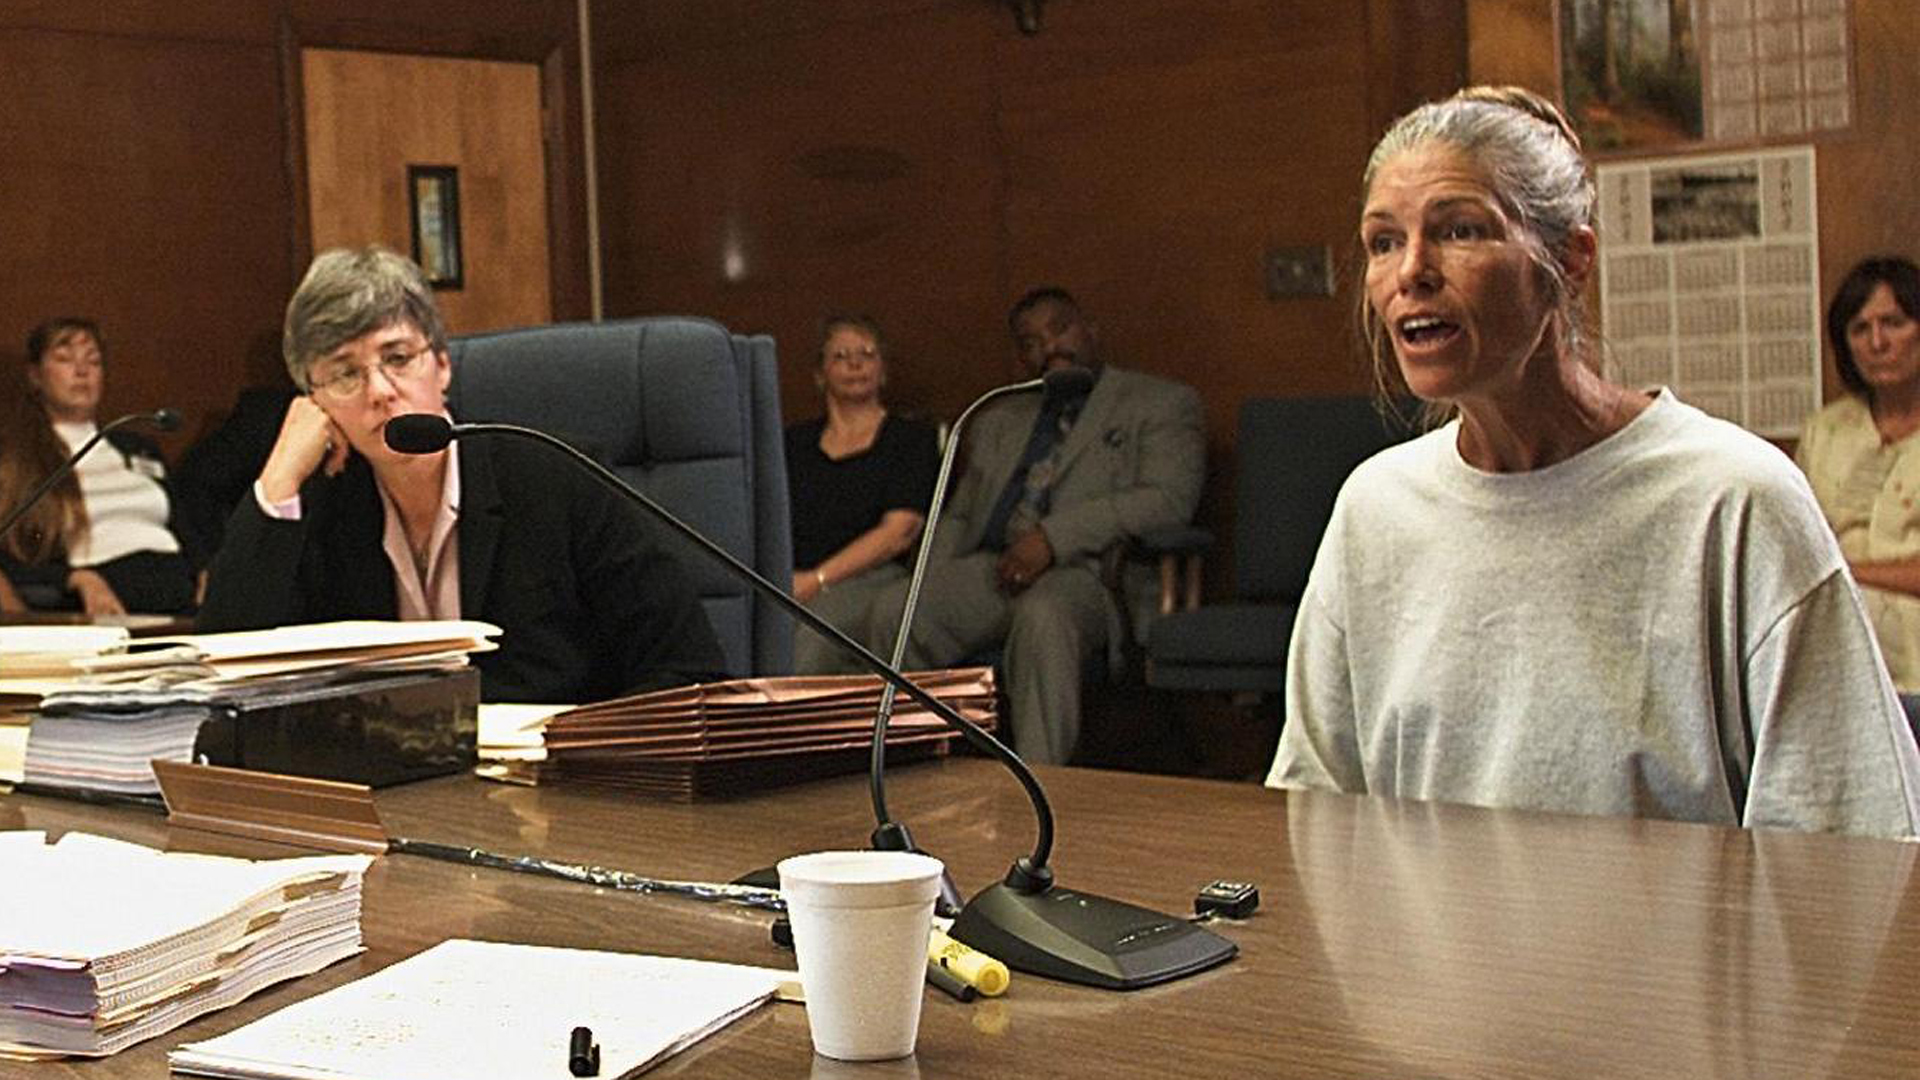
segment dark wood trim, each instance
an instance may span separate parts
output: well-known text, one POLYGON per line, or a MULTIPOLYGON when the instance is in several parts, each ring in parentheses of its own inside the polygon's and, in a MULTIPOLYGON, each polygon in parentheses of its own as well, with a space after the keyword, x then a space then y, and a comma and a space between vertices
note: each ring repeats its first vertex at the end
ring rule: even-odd
POLYGON ((281 94, 284 131, 285 161, 290 197, 290 217, 287 234, 290 276, 287 292, 292 295, 312 258, 311 208, 305 140, 304 103, 304 83, 300 41, 292 19, 283 13, 279 23, 279 43, 282 79, 281 94))
POLYGON ((556 45, 541 63, 543 141, 545 148, 548 203, 550 302, 553 321, 582 321, 591 317, 590 221, 587 215, 583 115, 578 63, 567 64, 568 50, 556 45))

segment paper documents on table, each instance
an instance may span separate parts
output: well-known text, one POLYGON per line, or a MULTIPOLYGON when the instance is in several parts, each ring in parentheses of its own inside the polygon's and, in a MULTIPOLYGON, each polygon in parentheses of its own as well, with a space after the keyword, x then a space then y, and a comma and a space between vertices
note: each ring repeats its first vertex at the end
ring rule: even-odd
POLYGON ((122 627, 98 626, 45 626, 23 625, 0 627, 0 677, 44 677, 73 675, 75 661, 124 652, 131 638, 128 630, 122 627))
POLYGON ((551 717, 567 710, 569 706, 557 704, 482 703, 478 708, 478 753, 482 760, 507 761, 541 761, 546 757, 544 730, 551 717))
POLYGON ((0 790, 5 790, 4 785, 17 784, 24 780, 28 738, 30 731, 30 714, 12 707, 0 701, 0 790))
POLYGON ((477 753, 480 760, 474 771, 483 778, 527 785, 537 785, 541 764, 547 757, 544 739, 545 728, 552 717, 567 710, 570 706, 554 704, 481 703, 478 707, 477 753))
POLYGON ((457 661, 468 654, 498 648, 490 639, 502 633, 498 626, 471 620, 423 620, 405 621, 361 620, 284 626, 271 629, 150 639, 156 647, 185 646, 199 651, 217 679, 245 679, 348 664, 451 658, 457 661))
POLYGON ((325 1077, 329 1080, 519 1080, 526 1077, 566 1076, 570 1032, 577 1026, 589 1027, 601 1049, 601 1077, 624 1077, 649 1068, 764 1003, 792 973, 695 960, 458 939, 447 941, 362 979, 303 1001, 215 1039, 182 1045, 168 1056, 176 1072, 254 1080, 325 1077))
POLYGON ((330 688, 403 673, 460 670, 470 654, 494 649, 499 627, 473 620, 372 621, 366 620, 288 626, 266 630, 127 640, 123 629, 106 635, 88 627, 28 628, 34 632, 0 639, 0 716, 31 714, 23 752, 16 724, 0 731, 0 782, 17 772, 36 785, 140 795, 158 794, 150 760, 191 761, 199 731, 218 711, 270 696, 289 701, 320 696, 330 688))
POLYGON ((141 846, 82 833, 69 833, 50 846, 41 832, 0 832, 0 996, 0 1060, 75 1055, 104 1056, 240 1000, 267 986, 312 972, 361 950, 360 885, 370 858, 359 854, 260 861, 157 851, 141 846))
POLYGON ((277 675, 374 666, 460 664, 468 654, 497 648, 490 639, 502 633, 497 626, 473 620, 356 620, 289 626, 260 630, 126 640, 122 630, 120 639, 45 636, 49 629, 73 629, 92 635, 94 628, 32 628, 35 634, 0 641, 0 694, 41 695, 78 688, 137 685, 149 691, 157 685, 217 686, 277 675))

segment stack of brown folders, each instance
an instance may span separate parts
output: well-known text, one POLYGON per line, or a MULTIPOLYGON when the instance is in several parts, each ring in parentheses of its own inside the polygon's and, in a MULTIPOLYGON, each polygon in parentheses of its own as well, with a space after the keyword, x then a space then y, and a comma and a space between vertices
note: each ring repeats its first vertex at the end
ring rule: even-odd
MULTIPOLYGON (((797 676, 741 679, 652 692, 580 707, 554 716, 545 729, 546 759, 541 779, 589 782, 681 800, 730 796, 865 768, 883 683, 874 676, 797 676)), ((979 726, 992 730, 997 720, 992 669, 982 667, 909 673, 914 683, 979 726)), ((956 734, 941 719, 903 695, 898 695, 886 738, 890 763, 942 755, 956 734)))

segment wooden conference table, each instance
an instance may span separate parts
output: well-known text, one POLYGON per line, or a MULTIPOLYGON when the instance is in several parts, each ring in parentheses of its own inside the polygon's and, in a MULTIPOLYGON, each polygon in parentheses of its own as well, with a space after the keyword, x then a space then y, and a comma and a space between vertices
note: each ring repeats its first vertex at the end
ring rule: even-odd
MULTIPOLYGON (((1920 895, 1908 886, 1917 846, 1880 841, 1622 820, 1558 817, 1338 796, 1276 793, 1246 785, 1068 769, 1041 769, 1061 823, 1054 863, 1064 884, 1172 911, 1190 910, 1193 891, 1213 877, 1256 881, 1264 903, 1252 920, 1221 927, 1243 950, 1230 965, 1177 982, 1122 995, 1017 975, 1007 997, 964 1004, 929 990, 917 1056, 902 1062, 853 1067, 812 1056, 801 1008, 770 1005, 668 1062, 653 1075, 715 1077, 1307 1076, 1322 1077, 1886 1077, 1919 1075, 1920 895)), ((162 1077, 167 1048, 218 1033, 454 936, 662 953, 786 967, 791 957, 769 944, 766 913, 671 898, 612 893, 554 880, 389 855, 368 873, 364 954, 102 1061, 10 1067, 31 1078, 162 1077)), ((797 851, 859 844, 869 827, 863 780, 849 777, 732 802, 677 806, 559 787, 527 790, 458 776, 386 789, 376 799, 392 833, 693 879, 722 879, 797 851)), ((889 802, 971 893, 1031 846, 1030 814, 1014 785, 986 760, 961 759, 898 770, 889 802)), ((0 798, 0 829, 83 829, 169 848, 262 856, 284 848, 169 828, 158 814, 14 794, 0 798)))

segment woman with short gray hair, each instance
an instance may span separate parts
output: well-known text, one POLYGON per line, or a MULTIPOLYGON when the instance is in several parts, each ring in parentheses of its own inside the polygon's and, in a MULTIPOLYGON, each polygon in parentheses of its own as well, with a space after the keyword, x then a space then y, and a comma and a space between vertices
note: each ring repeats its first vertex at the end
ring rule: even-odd
POLYGON ((720 649, 684 570, 656 542, 652 524, 550 447, 521 441, 472 441, 426 454, 399 453, 384 444, 386 422, 409 412, 447 415, 445 396, 452 372, 443 323, 420 269, 391 250, 373 247, 326 252, 316 258, 287 308, 283 353, 301 395, 290 402, 279 436, 252 490, 230 520, 198 621, 202 630, 233 630, 339 619, 479 619, 502 627, 500 649, 475 657, 488 701, 583 702, 716 676, 725 667, 720 649))
POLYGON ((283 327, 283 351, 292 380, 303 392, 309 389, 308 367, 347 343, 384 326, 405 322, 417 329, 433 350, 446 351, 445 327, 423 273, 411 261, 384 247, 371 246, 357 249, 331 249, 316 257, 288 306, 283 327))
POLYGON ((1885 675, 1846 567, 1797 469, 1765 442, 1681 403, 1669 390, 1633 391, 1599 375, 1594 339, 1582 324, 1582 295, 1596 269, 1592 181, 1576 136, 1554 105, 1523 89, 1477 87, 1413 111, 1384 135, 1367 166, 1359 235, 1364 257, 1360 321, 1382 388, 1421 398, 1437 427, 1360 465, 1342 489, 1293 628, 1287 678, 1287 721, 1268 784, 1504 807, 1912 836, 1920 824, 1920 758, 1885 675))

